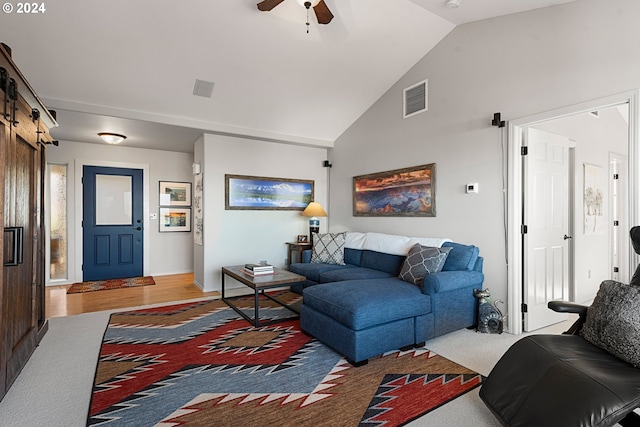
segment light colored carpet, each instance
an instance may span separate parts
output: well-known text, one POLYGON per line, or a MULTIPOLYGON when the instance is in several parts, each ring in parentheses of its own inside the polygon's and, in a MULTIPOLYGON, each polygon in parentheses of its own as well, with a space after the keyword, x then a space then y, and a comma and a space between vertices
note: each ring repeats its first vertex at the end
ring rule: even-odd
MULTIPOLYGON (((74 427, 85 426, 98 352, 110 313, 106 311, 66 317, 49 319, 49 330, 11 389, 0 404, 0 424, 4 427, 74 427)), ((426 348, 482 374, 487 375, 504 351, 520 337, 507 334, 496 335, 482 334, 467 330, 461 330, 427 342, 426 348)), ((479 398, 476 389, 409 424, 414 427, 425 426, 500 426, 479 398)), ((565 322, 537 332, 542 333, 559 333, 567 329, 571 322, 565 322)))

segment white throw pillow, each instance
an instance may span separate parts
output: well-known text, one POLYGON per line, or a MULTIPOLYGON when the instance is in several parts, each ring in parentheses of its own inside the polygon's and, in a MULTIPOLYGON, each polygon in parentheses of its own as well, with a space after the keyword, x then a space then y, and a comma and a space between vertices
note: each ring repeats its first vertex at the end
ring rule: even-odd
POLYGON ((323 234, 313 233, 312 237, 313 247, 311 263, 323 263, 345 265, 344 256, 345 234, 344 232, 340 233, 329 233, 323 234))

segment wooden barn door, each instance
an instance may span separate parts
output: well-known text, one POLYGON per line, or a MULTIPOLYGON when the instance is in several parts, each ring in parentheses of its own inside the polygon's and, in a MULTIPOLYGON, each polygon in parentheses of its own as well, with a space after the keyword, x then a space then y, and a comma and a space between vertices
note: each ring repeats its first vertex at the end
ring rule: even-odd
POLYGON ((34 350, 37 343, 38 324, 37 311, 37 278, 38 216, 39 172, 40 162, 37 144, 31 144, 12 131, 5 146, 4 242, 4 252, 2 314, 4 329, 3 351, 5 386, 2 394, 9 388, 34 350))

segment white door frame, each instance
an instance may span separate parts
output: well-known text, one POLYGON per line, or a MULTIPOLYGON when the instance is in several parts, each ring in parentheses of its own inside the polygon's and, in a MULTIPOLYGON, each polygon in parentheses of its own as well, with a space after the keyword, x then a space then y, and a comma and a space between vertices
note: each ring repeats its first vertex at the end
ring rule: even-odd
MULTIPOLYGON (((619 94, 514 120, 508 122, 507 141, 507 159, 508 163, 507 178, 507 261, 508 269, 507 273, 508 289, 508 319, 507 332, 514 334, 521 334, 523 330, 521 317, 522 289, 522 270, 523 272, 521 237, 521 212, 523 199, 522 188, 522 167, 520 150, 523 133, 523 128, 540 122, 604 108, 625 103, 629 103, 628 193, 629 225, 639 224, 640 198, 637 194, 640 186, 638 182, 640 161, 640 139, 638 123, 640 89, 619 94)), ((630 268, 638 264, 639 257, 634 251, 630 251, 630 268)))
POLYGON ((626 189, 627 182, 624 182, 624 186, 617 183, 621 181, 613 179, 612 165, 615 164, 616 168, 615 172, 626 178, 628 161, 627 156, 615 152, 609 151, 609 165, 608 184, 610 193, 608 209, 610 213, 608 217, 612 220, 620 220, 620 226, 614 226, 611 221, 608 227, 610 231, 609 240, 610 255, 609 260, 609 271, 613 273, 612 279, 628 283, 631 278, 628 264, 629 260, 628 251, 632 250, 628 243, 628 233, 630 226, 627 219, 620 216, 618 212, 627 210, 625 206, 621 210, 618 196, 614 202, 613 195, 614 188, 618 191, 622 190, 627 192, 626 189), (614 272, 614 267, 621 268, 618 273, 614 272), (618 260, 613 259, 616 252, 618 253, 618 260), (617 165, 624 165, 621 172, 617 165), (626 243, 626 250, 623 244, 626 243))

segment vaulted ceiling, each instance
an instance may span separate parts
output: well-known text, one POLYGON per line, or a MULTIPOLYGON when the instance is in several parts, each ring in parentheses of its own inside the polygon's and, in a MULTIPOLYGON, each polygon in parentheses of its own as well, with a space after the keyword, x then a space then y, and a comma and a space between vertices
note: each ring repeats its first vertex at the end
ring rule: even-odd
POLYGON ((48 107, 57 111, 60 126, 51 133, 60 140, 100 143, 97 132, 108 131, 126 134, 126 145, 191 153, 194 140, 203 132, 238 135, 247 137, 328 147, 392 85, 458 24, 568 2, 572 0, 462 0, 459 8, 447 9, 444 0, 324 0, 335 16, 329 25, 318 25, 312 13, 308 35, 306 31, 306 11, 293 0, 285 0, 270 12, 258 12, 255 0, 200 0, 180 1, 158 0, 59 0, 44 3, 46 11, 34 14, 3 13, 0 29, 0 40, 12 48, 14 60, 48 107), (215 83, 211 98, 193 95, 196 79, 215 83))

